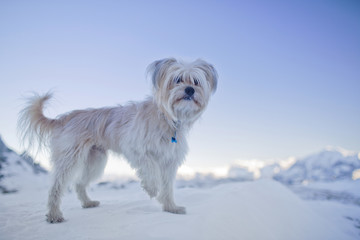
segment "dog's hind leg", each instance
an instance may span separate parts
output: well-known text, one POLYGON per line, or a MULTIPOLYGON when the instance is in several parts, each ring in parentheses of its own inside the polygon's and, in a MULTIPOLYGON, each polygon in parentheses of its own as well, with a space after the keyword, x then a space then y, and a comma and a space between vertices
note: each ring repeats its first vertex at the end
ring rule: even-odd
POLYGON ((77 168, 77 159, 67 158, 59 158, 54 160, 54 168, 53 183, 49 193, 48 204, 48 209, 49 211, 47 215, 47 221, 50 223, 54 223, 63 222, 64 220, 62 213, 60 210, 61 198, 63 195, 64 190, 67 186, 70 180, 73 178, 77 168))
POLYGON ((91 149, 82 169, 81 170, 81 174, 75 185, 76 190, 78 198, 81 202, 83 208, 89 208, 96 207, 101 203, 98 201, 93 201, 89 198, 87 194, 86 189, 90 182, 96 179, 102 175, 107 161, 107 155, 105 150, 99 147, 93 146, 91 149))

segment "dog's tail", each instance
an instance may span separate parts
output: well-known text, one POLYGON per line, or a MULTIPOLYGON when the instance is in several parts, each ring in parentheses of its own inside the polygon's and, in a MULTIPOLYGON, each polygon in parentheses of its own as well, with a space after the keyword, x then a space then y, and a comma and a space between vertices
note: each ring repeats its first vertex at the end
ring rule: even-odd
POLYGON ((22 146, 30 150, 34 148, 36 143, 38 144, 37 151, 48 144, 48 141, 52 131, 59 123, 59 121, 55 119, 50 119, 44 116, 43 111, 44 106, 47 101, 52 97, 52 93, 49 92, 41 96, 41 95, 36 94, 32 98, 28 98, 27 106, 19 113, 18 124, 18 134, 21 141, 22 146))

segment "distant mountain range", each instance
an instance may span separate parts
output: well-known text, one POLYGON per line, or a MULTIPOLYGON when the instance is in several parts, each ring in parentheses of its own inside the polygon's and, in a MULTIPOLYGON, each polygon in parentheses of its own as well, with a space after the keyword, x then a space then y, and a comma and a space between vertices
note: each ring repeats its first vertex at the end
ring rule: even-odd
MULTIPOLYGON (((223 177, 217 177, 212 174, 204 174, 198 173, 190 179, 182 179, 180 176, 177 182, 177 187, 210 187, 222 183, 254 180, 260 178, 272 178, 285 184, 290 185, 300 184, 306 182, 328 182, 342 180, 352 180, 354 171, 360 168, 360 154, 356 152, 350 152, 340 148, 328 148, 320 152, 304 158, 296 159, 292 165, 286 169, 282 168, 279 163, 263 164, 255 171, 251 171, 243 165, 234 165, 229 168, 227 176, 223 177)), ((26 189, 30 186, 33 187, 44 187, 48 182, 48 172, 25 153, 19 155, 7 147, 0 137, 0 193, 11 193, 26 189)), ((99 185, 103 187, 104 183, 99 185)), ((113 185, 116 183, 107 183, 113 185)))
POLYGON ((183 188, 186 187, 210 187, 219 184, 231 182, 248 181, 252 181, 258 179, 273 179, 287 185, 298 185, 303 183, 326 182, 337 182, 340 180, 346 180, 350 181, 355 180, 355 171, 358 172, 357 178, 360 178, 360 154, 356 152, 352 152, 339 148, 327 148, 322 151, 304 158, 294 159, 290 161, 283 161, 283 163, 272 161, 273 162, 256 160, 240 161, 229 167, 226 175, 220 177, 210 173, 197 173, 192 177, 186 177, 178 176, 177 187, 183 188))
POLYGON ((280 171, 279 173, 274 175, 274 179, 287 184, 297 184, 305 182, 312 182, 323 181, 327 182, 341 180, 349 180, 353 179, 353 174, 355 170, 360 169, 360 154, 356 152, 352 152, 339 148, 328 148, 320 152, 301 159, 296 160, 294 164, 288 169, 280 171))

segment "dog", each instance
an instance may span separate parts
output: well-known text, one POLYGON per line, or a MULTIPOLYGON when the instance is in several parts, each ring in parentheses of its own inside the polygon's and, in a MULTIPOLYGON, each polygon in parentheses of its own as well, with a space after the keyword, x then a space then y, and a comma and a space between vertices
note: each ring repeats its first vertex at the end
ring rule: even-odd
POLYGON ((173 193, 173 183, 179 166, 184 162, 188 149, 186 136, 195 121, 199 118, 206 108, 210 98, 217 88, 218 76, 214 66, 201 59, 191 62, 186 62, 173 58, 167 58, 153 62, 148 66, 147 73, 152 82, 153 95, 140 102, 131 102, 123 106, 109 107, 94 109, 76 110, 59 116, 54 119, 47 118, 43 113, 44 104, 52 97, 51 93, 34 96, 28 99, 27 106, 19 113, 18 128, 22 142, 29 148, 33 147, 33 143, 37 143, 39 148, 44 147, 50 150, 53 175, 53 181, 49 192, 47 222, 52 223, 64 222, 64 218, 60 208, 61 198, 68 184, 74 182, 76 192, 83 208, 97 207, 101 202, 89 199, 86 190, 87 185, 102 175, 107 161, 107 152, 111 151, 123 155, 135 170, 142 187, 151 198, 155 197, 162 205, 163 211, 178 214, 186 214, 186 208, 175 204, 173 193))

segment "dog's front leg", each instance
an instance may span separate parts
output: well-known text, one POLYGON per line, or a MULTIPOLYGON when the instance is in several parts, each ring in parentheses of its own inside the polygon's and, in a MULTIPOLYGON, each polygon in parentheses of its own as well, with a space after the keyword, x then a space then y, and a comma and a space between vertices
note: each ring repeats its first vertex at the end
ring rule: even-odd
POLYGON ((181 206, 177 206, 174 201, 173 191, 173 187, 174 181, 178 167, 166 164, 160 166, 161 170, 161 186, 160 193, 157 199, 163 206, 163 210, 171 213, 180 214, 186 214, 186 208, 181 206))
POLYGON ((150 158, 144 157, 140 167, 138 167, 137 172, 136 172, 141 181, 141 186, 148 194, 151 198, 156 197, 158 193, 159 189, 160 181, 160 169, 158 164, 150 158))

